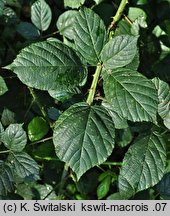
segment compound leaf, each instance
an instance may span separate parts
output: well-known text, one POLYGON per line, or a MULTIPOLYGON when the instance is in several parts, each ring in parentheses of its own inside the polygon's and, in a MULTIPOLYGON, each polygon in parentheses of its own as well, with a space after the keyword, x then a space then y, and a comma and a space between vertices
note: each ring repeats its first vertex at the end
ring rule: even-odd
POLYGON ((8 192, 12 192, 14 188, 14 183, 13 174, 11 168, 2 161, 0 161, 0 195, 7 195, 8 192))
POLYGON ((141 74, 135 71, 128 69, 118 69, 114 71, 107 71, 105 75, 103 76, 104 80, 104 91, 107 99, 111 104, 114 111, 125 118, 132 121, 149 121, 156 122, 157 104, 157 95, 155 87, 152 82, 141 74))
POLYGON ((126 35, 119 35, 121 36, 116 36, 105 45, 101 53, 101 59, 104 65, 107 69, 114 69, 128 65, 134 58, 137 52, 137 41, 138 37, 134 36, 126 35))
POLYGON ((1 139, 5 146, 9 149, 15 152, 19 152, 23 150, 27 142, 27 136, 25 131, 23 130, 22 125, 23 124, 10 124, 6 129, 1 135, 1 139))
POLYGON ((79 103, 72 106, 60 116, 55 126, 54 131, 53 141, 55 146, 55 150, 57 155, 61 160, 66 162, 73 170, 76 174, 78 179, 89 169, 94 166, 103 163, 107 158, 111 154, 114 147, 114 140, 115 132, 114 125, 110 116, 107 111, 103 108, 99 106, 90 106, 85 103, 79 103))
POLYGON ((80 10, 78 14, 75 18, 74 29, 74 38, 76 46, 77 49, 87 62, 92 65, 96 65, 100 60, 100 54, 106 41, 106 28, 103 21, 93 10, 85 8, 84 8, 80 10))
POLYGON ((17 175, 22 178, 26 178, 30 180, 38 180, 39 178, 39 167, 35 160, 32 159, 27 153, 23 152, 14 152, 16 153, 11 153, 8 157, 8 162, 10 163, 14 170, 17 175))
POLYGON ((48 4, 43 0, 38 0, 32 5, 31 10, 31 20, 36 27, 40 30, 43 31, 47 30, 50 24, 52 19, 52 15, 51 10, 48 4))
POLYGON ((143 136, 136 141, 128 150, 123 160, 122 168, 120 172, 119 179, 119 187, 120 193, 123 197, 128 198, 132 196, 137 192, 144 190, 155 185, 160 181, 164 174, 166 162, 166 155, 165 142, 161 136, 155 132, 151 132, 149 135, 143 136))
POLYGON ((8 89, 4 80, 0 75, 0 96, 4 94, 8 91, 8 89))
POLYGON ((79 85, 84 79, 86 75, 86 71, 81 62, 79 58, 72 49, 60 42, 52 41, 47 41, 35 43, 23 49, 18 55, 12 64, 6 67, 6 68, 14 71, 22 82, 27 85, 42 90, 58 90, 71 88, 79 85))

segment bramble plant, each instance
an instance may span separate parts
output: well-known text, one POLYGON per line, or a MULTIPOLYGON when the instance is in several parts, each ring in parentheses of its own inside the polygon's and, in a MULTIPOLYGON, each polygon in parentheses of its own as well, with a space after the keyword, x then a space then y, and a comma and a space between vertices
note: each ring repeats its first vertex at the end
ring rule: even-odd
POLYGON ((1 114, 0 129, 0 195, 2 199, 130 199, 169 199, 170 165, 169 153, 170 127, 170 90, 168 82, 170 81, 169 65, 170 49, 170 28, 169 13, 164 9, 170 6, 170 1, 157 1, 137 0, 129 1, 125 0, 117 1, 93 0, 95 1, 81 0, 48 1, 42 0, 31 1, 9 0, 0 0, 0 24, 3 30, 0 45, 0 61, 2 66, 0 80, 0 110, 1 114), (155 11, 161 7, 160 11, 155 11))

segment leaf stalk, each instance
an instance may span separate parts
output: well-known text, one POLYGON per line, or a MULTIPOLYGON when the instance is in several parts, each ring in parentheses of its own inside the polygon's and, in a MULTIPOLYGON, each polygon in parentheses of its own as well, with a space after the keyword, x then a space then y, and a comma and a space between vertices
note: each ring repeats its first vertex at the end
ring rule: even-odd
POLYGON ((93 103, 94 98, 95 94, 98 81, 102 68, 102 66, 103 65, 99 64, 98 65, 95 72, 93 76, 93 79, 90 90, 89 91, 88 97, 86 102, 90 105, 93 103))
POLYGON ((115 28, 116 23, 119 21, 122 15, 126 5, 128 2, 128 0, 121 0, 121 2, 117 11, 114 17, 113 16, 113 20, 108 28, 108 31, 110 31, 114 28, 115 28))

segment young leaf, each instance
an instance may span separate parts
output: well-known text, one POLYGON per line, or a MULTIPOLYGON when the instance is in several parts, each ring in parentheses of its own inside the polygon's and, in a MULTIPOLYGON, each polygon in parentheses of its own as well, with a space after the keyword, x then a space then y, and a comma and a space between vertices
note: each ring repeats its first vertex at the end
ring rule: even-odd
POLYGON ((12 192, 14 188, 14 183, 13 174, 11 168, 2 161, 0 161, 0 195, 7 195, 8 192, 12 192))
POLYGON ((157 95, 155 87, 152 82, 141 74, 135 71, 127 69, 118 69, 113 71, 109 71, 103 76, 104 82, 104 90, 106 98, 111 104, 115 112, 127 119, 133 121, 149 121, 156 122, 157 106, 157 95))
POLYGON ((134 143, 128 150, 123 160, 122 168, 120 172, 119 179, 119 187, 120 193, 123 197, 128 198, 132 196, 137 192, 144 190, 155 185, 160 181, 164 174, 166 162, 166 155, 165 142, 161 136, 155 132, 151 132, 149 135, 143 136, 134 143))
POLYGON ((71 40, 75 39, 74 38, 74 34, 73 27, 75 20, 75 18, 78 12, 73 10, 70 10, 65 12, 60 15, 57 21, 57 27, 59 30, 61 35, 62 35, 70 39, 71 40))
POLYGON ((47 134, 49 130, 49 126, 45 119, 43 118, 38 116, 34 118, 33 118, 29 124, 28 127, 28 136, 31 142, 35 141, 40 140, 42 138, 47 134))
POLYGON ((120 36, 116 36, 105 45, 101 53, 101 59, 104 65, 107 69, 114 69, 116 68, 125 66, 129 64, 134 58, 137 52, 137 41, 138 37, 134 36, 126 35, 122 35, 120 36))
POLYGON ((0 75, 0 96, 4 94, 8 91, 8 89, 4 80, 0 75))
POLYGON ((114 147, 114 141, 115 131, 113 123, 110 116, 107 111, 103 108, 99 106, 90 106, 85 103, 79 103, 72 106, 61 115, 56 123, 54 130, 53 142, 54 142, 56 154, 60 159, 68 164, 73 170, 76 174, 78 179, 89 169, 94 166, 103 163, 108 157, 111 154, 114 147))
POLYGON ((42 42, 35 43, 23 49, 18 55, 12 64, 6 67, 7 68, 13 70, 18 76, 21 81, 28 86, 37 88, 43 90, 59 90, 63 89, 65 90, 79 85, 83 81, 86 76, 86 71, 81 62, 79 58, 72 49, 60 42, 52 41, 44 41, 42 42))
POLYGON ((78 8, 82 5, 84 4, 85 0, 64 0, 64 6, 67 7, 74 8, 78 8))
POLYGON ((26 133, 23 129, 22 126, 22 124, 10 124, 2 134, 1 137, 1 139, 5 146, 12 151, 17 152, 19 152, 23 150, 27 142, 27 138, 26 133))
POLYGON ((108 176, 104 178, 104 179, 99 185, 97 189, 97 195, 98 199, 101 199, 105 197, 109 191, 111 182, 111 176, 108 175, 108 176))
POLYGON ((79 12, 75 19, 74 28, 74 38, 76 46, 77 49, 87 62, 88 63, 92 65, 96 65, 100 60, 100 54, 106 42, 107 37, 106 36, 106 28, 103 21, 102 20, 93 10, 86 8, 82 8, 79 12))
POLYGON ((20 177, 24 179, 25 178, 29 179, 30 180, 38 180, 39 178, 39 167, 35 160, 32 159, 27 153, 23 152, 14 152, 16 153, 11 153, 8 157, 8 162, 11 163, 11 167, 12 166, 15 173, 20 177))
POLYGON ((48 4, 43 0, 38 0, 32 5, 31 10, 31 19, 33 23, 39 30, 43 31, 47 30, 50 24, 52 19, 52 15, 51 10, 48 4))

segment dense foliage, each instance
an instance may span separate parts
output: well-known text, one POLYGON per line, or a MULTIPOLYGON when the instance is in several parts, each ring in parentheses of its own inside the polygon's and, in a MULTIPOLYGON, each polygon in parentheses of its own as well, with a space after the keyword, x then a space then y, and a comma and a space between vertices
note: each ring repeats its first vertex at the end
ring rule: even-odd
POLYGON ((164 0, 120 0, 45 0, 0 0, 0 114, 0 199, 170 199, 170 46, 170 0, 164 0))

